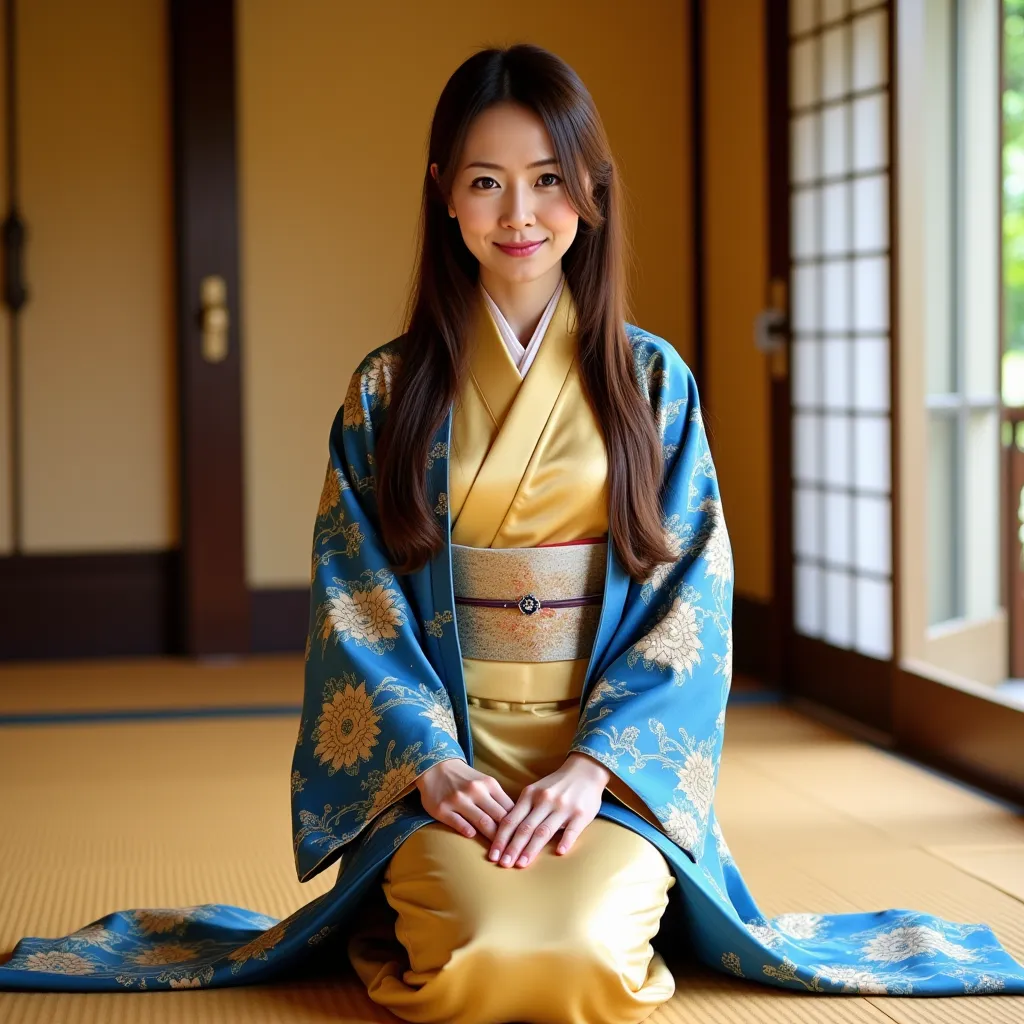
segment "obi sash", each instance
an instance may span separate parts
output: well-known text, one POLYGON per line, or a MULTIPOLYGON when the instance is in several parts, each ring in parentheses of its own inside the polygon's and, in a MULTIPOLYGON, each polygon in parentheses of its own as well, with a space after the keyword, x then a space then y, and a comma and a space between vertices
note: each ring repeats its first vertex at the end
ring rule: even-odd
POLYGON ((482 298, 478 305, 469 366, 453 412, 449 488, 455 612, 468 705, 510 710, 578 708, 600 612, 599 601, 578 608, 544 607, 544 602, 603 595, 607 554, 607 458, 602 433, 586 398, 576 362, 576 311, 569 288, 563 288, 529 374, 521 377, 482 298), (542 604, 532 615, 517 609, 458 603, 458 598, 518 603, 530 593, 542 604))
POLYGON ((607 541, 523 548, 482 548, 452 544, 452 561, 457 627, 463 657, 489 661, 512 662, 550 662, 589 658, 598 627, 607 556, 607 541))

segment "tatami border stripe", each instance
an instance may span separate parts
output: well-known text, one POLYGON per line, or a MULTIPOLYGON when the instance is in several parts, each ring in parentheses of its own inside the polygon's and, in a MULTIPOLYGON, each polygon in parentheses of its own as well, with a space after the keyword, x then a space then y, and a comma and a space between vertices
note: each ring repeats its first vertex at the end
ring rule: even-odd
POLYGON ((294 704, 276 705, 224 706, 83 711, 79 712, 32 713, 18 714, 0 714, 0 726, 46 725, 65 724, 98 724, 135 721, 215 718, 279 717, 299 715, 302 705, 294 704))
MULTIPOLYGON (((72 724, 104 724, 122 722, 160 720, 218 718, 278 717, 295 716, 301 713, 301 704, 282 704, 276 705, 226 706, 116 710, 99 710, 95 711, 10 714, 0 714, 0 726, 18 726, 72 724)), ((781 694, 775 691, 756 691, 731 694, 729 704, 772 704, 781 702, 781 694)))
MULTIPOLYGON (((145 709, 13 714, 0 714, 0 727, 72 724, 107 724, 140 721, 166 721, 178 719, 197 719, 271 717, 291 717, 301 714, 301 704, 269 704, 267 705, 145 709)), ((994 795, 891 749, 879 747, 887 754, 984 799, 1019 814, 1024 812, 1024 808, 1010 801, 994 795)), ((774 690, 733 692, 729 697, 729 705, 769 705, 783 703, 783 694, 774 690)))

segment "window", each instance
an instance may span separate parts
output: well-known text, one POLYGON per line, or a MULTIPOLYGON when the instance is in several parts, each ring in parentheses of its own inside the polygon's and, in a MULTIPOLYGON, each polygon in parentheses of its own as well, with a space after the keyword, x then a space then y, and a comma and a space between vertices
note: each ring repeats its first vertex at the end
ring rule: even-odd
POLYGON ((928 153, 933 154, 925 180, 925 344, 928 496, 927 505, 928 625, 991 618, 1000 607, 1000 425, 999 360, 1000 355, 998 245, 999 233, 999 23, 998 0, 930 0, 926 5, 925 81, 928 99, 924 111, 928 153))
POLYGON ((790 6, 791 289, 794 569, 794 628, 801 634, 880 659, 892 657, 892 555, 890 351, 889 98, 888 4, 870 0, 793 0, 790 6))

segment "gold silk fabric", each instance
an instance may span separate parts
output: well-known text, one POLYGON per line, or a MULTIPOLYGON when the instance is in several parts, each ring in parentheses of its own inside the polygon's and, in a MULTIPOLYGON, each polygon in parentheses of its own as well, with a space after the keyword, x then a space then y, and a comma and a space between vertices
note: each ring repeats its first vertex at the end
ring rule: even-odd
MULTIPOLYGON (((607 455, 600 429, 585 398, 576 362, 575 306, 565 286, 533 364, 524 381, 518 372, 482 299, 479 303, 468 377, 454 406, 450 460, 449 501, 453 544, 484 548, 534 547, 603 536, 607 531, 607 455)), ((519 760, 516 753, 526 722, 517 720, 507 744, 485 721, 474 698, 523 702, 565 702, 559 730, 550 714, 543 717, 543 730, 553 742, 538 739, 533 745, 568 750, 576 724, 571 702, 580 698, 588 659, 521 663, 462 659, 470 710, 476 767, 489 774, 519 760)))
POLYGON ((534 1024, 633 1024, 645 1019, 674 993, 674 979, 658 953, 652 957, 649 939, 658 929, 673 879, 660 852, 643 837, 607 819, 597 818, 583 831, 569 855, 557 856, 548 845, 527 869, 499 868, 486 859, 489 842, 479 836, 471 840, 436 822, 419 829, 402 844, 390 860, 383 885, 375 891, 359 933, 349 943, 349 955, 371 998, 403 1020, 452 1024, 493 1024, 516 1021, 534 1024))
MULTIPOLYGON (((470 840, 439 823, 423 827, 406 840, 391 859, 372 919, 351 941, 348 954, 373 999, 405 1020, 475 1024, 506 1020, 591 1024, 642 1021, 675 990, 670 972, 651 946, 674 879, 662 854, 646 840, 615 822, 596 818, 566 856, 555 855, 553 839, 527 868, 502 868, 486 860, 489 842, 482 834, 470 840)), ((521 378, 481 297, 467 378, 455 403, 448 487, 453 544, 475 548, 528 548, 604 537, 608 531, 607 457, 602 434, 585 396, 576 361, 575 305, 566 285, 528 375, 521 378)), ((562 766, 575 732, 589 656, 557 661, 463 660, 476 769, 495 778, 513 801, 525 786, 562 766)), ((655 823, 656 819, 634 793, 613 777, 612 794, 655 823)))
POLYGON ((531 369, 524 380, 513 363, 486 308, 481 302, 467 379, 456 401, 453 420, 449 500, 453 543, 479 547, 531 547, 601 536, 607 531, 607 457, 602 434, 586 400, 576 361, 575 307, 566 286, 531 369))

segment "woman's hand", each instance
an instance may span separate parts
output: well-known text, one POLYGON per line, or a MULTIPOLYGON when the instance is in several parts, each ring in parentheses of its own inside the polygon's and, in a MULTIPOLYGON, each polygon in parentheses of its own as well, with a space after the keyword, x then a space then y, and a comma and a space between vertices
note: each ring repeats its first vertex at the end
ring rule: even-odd
POLYGON ((564 833, 557 850, 560 855, 568 852, 582 831, 596 816, 601 804, 601 796, 611 774, 602 764, 584 754, 572 752, 559 770, 524 788, 516 804, 505 816, 498 828, 489 852, 489 859, 505 866, 526 867, 556 832, 564 826, 564 833))
POLYGON ((449 826, 459 833, 472 839, 478 829, 490 839, 494 836, 499 823, 513 806, 513 802, 495 779, 478 771, 459 758, 451 758, 438 763, 419 776, 415 784, 425 811, 438 821, 449 826))

